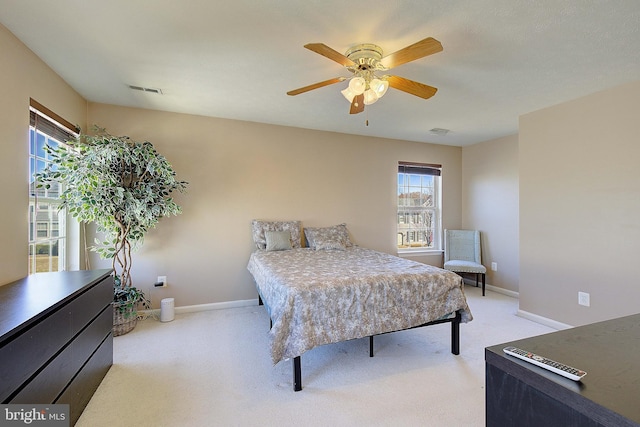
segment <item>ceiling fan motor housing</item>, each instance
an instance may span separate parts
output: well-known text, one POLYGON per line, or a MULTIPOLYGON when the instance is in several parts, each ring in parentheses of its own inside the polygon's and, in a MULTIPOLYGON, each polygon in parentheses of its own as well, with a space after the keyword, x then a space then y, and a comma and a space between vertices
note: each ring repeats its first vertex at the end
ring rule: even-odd
POLYGON ((382 48, 374 44, 360 44, 350 48, 346 51, 345 56, 355 63, 356 67, 353 68, 361 71, 374 70, 380 70, 385 69, 380 62, 383 53, 382 48))

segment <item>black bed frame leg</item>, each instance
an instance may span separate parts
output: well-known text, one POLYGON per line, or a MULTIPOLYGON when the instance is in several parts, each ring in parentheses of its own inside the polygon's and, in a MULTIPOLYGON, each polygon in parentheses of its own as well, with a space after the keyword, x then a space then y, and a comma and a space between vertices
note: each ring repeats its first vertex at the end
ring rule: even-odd
POLYGON ((374 340, 373 336, 369 336, 369 343, 370 357, 374 357, 374 340))
POLYGON ((294 392, 300 391, 302 390, 301 371, 301 363, 300 356, 296 357, 294 357, 293 362, 293 388, 294 392))
POLYGON ((460 311, 456 311, 455 319, 451 323, 451 352, 455 355, 459 355, 460 351, 460 331, 461 315, 460 311))

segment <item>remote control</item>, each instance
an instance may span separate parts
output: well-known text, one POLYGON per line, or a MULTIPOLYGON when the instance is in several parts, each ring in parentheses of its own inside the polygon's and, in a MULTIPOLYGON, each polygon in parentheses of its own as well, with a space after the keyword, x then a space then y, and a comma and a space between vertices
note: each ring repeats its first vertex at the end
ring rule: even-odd
POLYGON ((575 381, 580 381, 587 373, 583 371, 552 360, 538 355, 531 352, 510 346, 504 348, 503 351, 507 354, 541 367, 575 381))

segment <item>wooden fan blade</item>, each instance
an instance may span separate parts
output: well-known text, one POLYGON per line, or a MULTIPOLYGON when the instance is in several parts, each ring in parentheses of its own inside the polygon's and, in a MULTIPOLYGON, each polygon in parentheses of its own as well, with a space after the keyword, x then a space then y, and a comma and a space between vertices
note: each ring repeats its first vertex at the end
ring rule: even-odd
POLYGON ((355 66, 355 63, 347 57, 322 43, 311 43, 303 46, 306 48, 338 63, 346 67, 351 66, 355 66))
POLYGON ((353 99, 352 104, 351 102, 350 114, 357 114, 363 111, 364 111, 364 94, 359 94, 361 95, 356 95, 353 99))
POLYGON ((381 59, 381 64, 389 69, 426 56, 437 53, 443 50, 442 44, 436 39, 429 37, 397 51, 391 54, 386 56, 381 59))
POLYGON ((316 83, 311 85, 300 88, 287 92, 287 95, 293 96, 312 90, 326 86, 344 81, 347 78, 343 77, 339 77, 316 83))
POLYGON ((389 86, 394 88, 408 93, 422 98, 427 99, 433 96, 437 92, 437 88, 397 76, 386 76, 387 81, 389 82, 389 86))

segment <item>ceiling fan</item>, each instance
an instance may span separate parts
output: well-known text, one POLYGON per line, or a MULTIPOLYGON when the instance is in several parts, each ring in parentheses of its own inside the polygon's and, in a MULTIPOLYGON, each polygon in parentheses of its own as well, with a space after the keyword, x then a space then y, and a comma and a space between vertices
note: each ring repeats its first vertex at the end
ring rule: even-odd
POLYGON ((436 39, 429 37, 388 55, 384 56, 381 48, 374 44, 360 44, 348 49, 344 55, 338 52, 322 43, 311 43, 303 46, 342 65, 354 75, 350 77, 338 77, 289 91, 287 94, 293 96, 326 86, 344 81, 350 80, 348 87, 341 92, 351 104, 350 114, 356 114, 364 111, 364 106, 375 102, 385 94, 389 86, 413 95, 426 99, 430 98, 437 92, 437 88, 394 75, 385 75, 378 77, 377 72, 383 72, 408 62, 434 54, 443 50, 441 43, 436 39))

